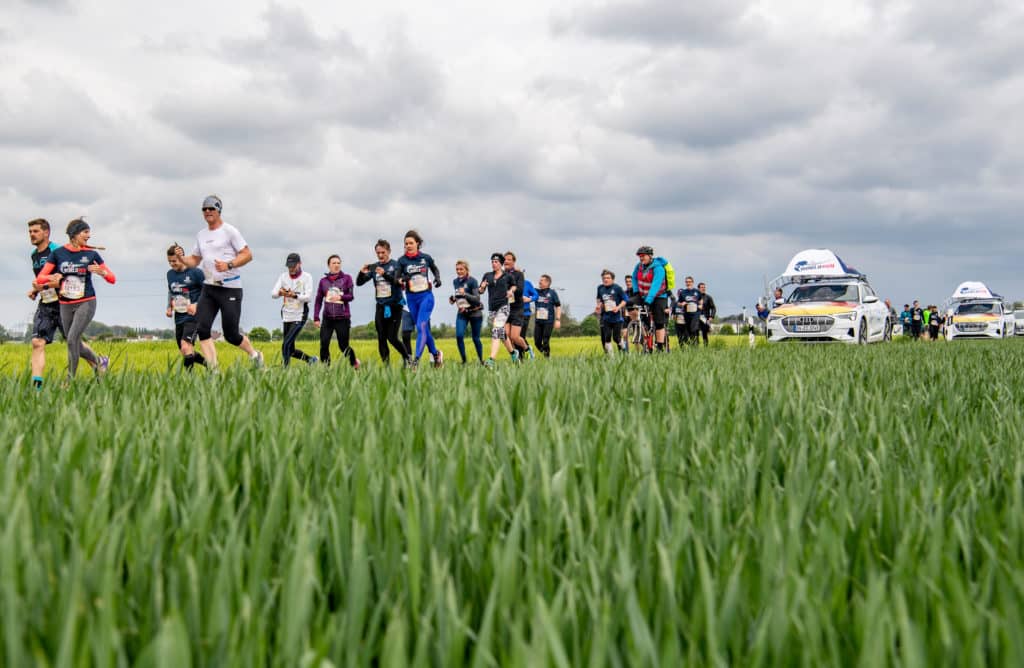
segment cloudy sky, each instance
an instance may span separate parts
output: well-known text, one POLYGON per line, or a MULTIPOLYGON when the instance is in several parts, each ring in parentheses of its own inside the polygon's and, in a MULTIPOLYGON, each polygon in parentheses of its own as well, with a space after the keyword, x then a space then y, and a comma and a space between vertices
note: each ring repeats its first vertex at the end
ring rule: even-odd
MULTIPOLYGON (((559 0, 404 2, 197 1, 145 6, 124 0, 6 0, 0 9, 0 208, 11 242, 4 245, 0 323, 13 326, 30 317, 27 220, 43 216, 61 232, 69 218, 85 213, 120 282, 99 287, 99 321, 162 327, 166 245, 195 239, 203 196, 216 192, 225 202, 224 218, 241 229, 257 259, 245 269, 245 326, 277 324, 277 307, 268 294, 288 252, 299 251, 315 275, 329 253, 339 252, 349 272, 371 259, 376 237, 399 243, 406 228, 417 227, 447 276, 457 258, 466 257, 479 277, 491 251, 513 248, 531 277, 550 272, 576 314, 590 308, 601 268, 630 269, 636 246, 649 242, 682 273, 706 280, 724 313, 751 304, 796 251, 827 246, 869 275, 877 291, 899 303, 914 298, 938 302, 963 280, 982 280, 1005 295, 1024 300, 1021 173, 1024 168, 1024 13, 1019 2, 840 0, 559 0)), ((354 320, 369 320, 371 295, 358 290, 354 320)), ((445 303, 435 320, 453 319, 445 303)))

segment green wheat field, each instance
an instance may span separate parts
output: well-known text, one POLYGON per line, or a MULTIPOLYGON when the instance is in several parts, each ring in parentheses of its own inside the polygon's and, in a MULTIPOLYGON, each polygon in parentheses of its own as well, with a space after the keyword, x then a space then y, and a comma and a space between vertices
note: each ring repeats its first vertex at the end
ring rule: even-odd
POLYGON ((899 343, 867 347, 782 345, 751 348, 740 343, 655 356, 603 357, 595 340, 555 340, 556 357, 513 367, 503 353, 497 370, 458 366, 453 341, 443 343, 449 363, 442 369, 381 369, 372 343, 356 346, 365 368, 281 366, 276 346, 266 343, 267 370, 255 371, 224 349, 222 374, 183 373, 172 344, 96 344, 114 360, 109 376, 97 382, 88 368, 62 389, 63 347, 50 346, 47 385, 38 394, 29 387, 27 345, 0 345, 0 403, 0 664, 7 666, 623 666, 1024 665, 1024 383, 1024 341, 899 343))

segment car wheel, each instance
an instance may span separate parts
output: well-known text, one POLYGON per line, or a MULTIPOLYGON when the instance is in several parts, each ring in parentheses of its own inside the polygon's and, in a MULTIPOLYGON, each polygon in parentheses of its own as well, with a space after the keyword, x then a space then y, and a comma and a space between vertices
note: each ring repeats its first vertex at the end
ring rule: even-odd
POLYGON ((868 330, 866 320, 862 319, 860 322, 860 325, 858 333, 858 345, 866 345, 868 342, 868 330))
POLYGON ((893 326, 891 322, 887 320, 884 328, 883 335, 883 341, 888 342, 892 341, 892 334, 893 326))

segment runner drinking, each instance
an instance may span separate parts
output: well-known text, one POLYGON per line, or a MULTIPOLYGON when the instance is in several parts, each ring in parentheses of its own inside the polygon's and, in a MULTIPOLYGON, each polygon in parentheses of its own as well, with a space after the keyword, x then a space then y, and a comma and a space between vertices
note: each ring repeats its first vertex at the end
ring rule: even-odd
POLYGON ((400 269, 398 263, 390 257, 391 247, 387 240, 379 239, 374 248, 377 258, 377 262, 364 265, 355 279, 357 287, 373 280, 376 300, 375 317, 375 326, 377 334, 379 356, 384 364, 388 365, 390 356, 388 344, 396 350, 406 364, 410 361, 409 350, 398 337, 402 321, 403 301, 402 285, 399 274, 400 269))
POLYGON ((410 315, 414 321, 417 333, 415 350, 412 361, 413 369, 417 365, 425 346, 429 351, 436 367, 443 365, 443 355, 436 346, 430 330, 430 319, 434 306, 434 298, 429 277, 431 271, 434 275, 433 287, 441 287, 440 272, 432 257, 420 251, 423 240, 416 230, 411 230, 406 233, 404 241, 405 253, 398 261, 402 281, 406 290, 410 315))
POLYGON ((167 260, 170 268, 166 275, 168 290, 168 298, 165 316, 174 318, 175 330, 175 339, 183 358, 184 368, 189 372, 196 363, 205 366, 205 357, 195 351, 195 344, 197 321, 195 316, 205 277, 200 268, 187 268, 178 252, 181 247, 175 244, 167 249, 167 260))
POLYGON ((341 354, 348 358, 350 365, 357 370, 361 365, 350 345, 351 320, 350 303, 353 299, 353 280, 349 275, 342 272, 340 256, 334 254, 327 259, 328 271, 319 281, 314 306, 314 325, 320 329, 320 360, 327 365, 331 365, 330 346, 332 336, 336 336, 341 354), (321 322, 321 308, 324 316, 321 322))
POLYGON ((562 308, 558 294, 551 286, 552 278, 544 273, 540 278, 535 304, 536 308, 536 316, 534 326, 535 343, 538 350, 546 357, 550 357, 550 340, 553 330, 561 327, 562 308))
POLYGON ((625 309, 627 299, 624 290, 614 282, 615 274, 606 268, 601 274, 602 284, 597 287, 595 313, 601 317, 601 341, 605 350, 609 355, 613 355, 616 349, 620 349, 621 335, 622 326, 624 321, 622 313, 625 309))
POLYGON ((60 313, 68 347, 68 378, 73 379, 76 375, 79 358, 85 358, 101 376, 107 369, 109 361, 107 357, 97 357, 82 341, 85 329, 94 317, 96 309, 96 297, 93 286, 92 275, 97 274, 113 285, 116 278, 97 251, 88 245, 91 234, 90 227, 82 218, 71 220, 66 229, 70 242, 53 250, 36 279, 36 285, 49 287, 52 275, 58 276, 60 313))
POLYGON ((487 273, 482 277, 479 288, 481 294, 486 292, 488 296, 488 307, 491 326, 491 347, 490 356, 485 362, 485 366, 493 369, 499 348, 504 344, 514 361, 518 359, 518 353, 507 336, 506 326, 510 311, 509 302, 514 295, 513 286, 513 277, 504 272, 504 256, 498 252, 491 255, 491 263, 492 271, 487 273))
POLYGON ((448 299, 450 303, 457 306, 458 312, 456 318, 456 341, 462 363, 466 365, 467 359, 464 340, 467 327, 471 330, 472 339, 479 361, 483 363, 482 343, 480 338, 483 319, 483 307, 479 292, 479 285, 476 279, 470 275, 468 261, 459 259, 455 264, 456 277, 453 281, 454 294, 448 299))
MULTIPOLYGON (((58 245, 50 241, 50 224, 44 219, 39 218, 28 222, 29 239, 35 250, 31 254, 33 273, 33 284, 27 295, 31 300, 39 300, 33 320, 31 339, 32 350, 31 361, 32 383, 37 390, 41 389, 44 381, 43 375, 45 368, 45 346, 52 343, 56 332, 60 331, 62 337, 67 339, 61 318, 58 292, 60 276, 50 275, 50 281, 45 285, 38 285, 35 280, 58 245)), ((82 341, 81 348, 89 353, 85 357, 86 361, 98 371, 104 370, 109 362, 108 358, 97 355, 82 341), (91 360, 99 360, 99 365, 91 360)))
POLYGON ((311 356, 296 348, 296 341, 308 318, 309 310, 309 303, 313 296, 313 278, 309 273, 302 270, 301 259, 298 253, 290 253, 285 260, 286 271, 280 275, 271 291, 271 297, 275 299, 282 298, 281 316, 283 321, 282 362, 284 367, 288 367, 292 358, 314 365, 318 360, 315 356, 311 356))
POLYGON ((196 242, 190 256, 185 256, 183 250, 181 256, 187 267, 200 267, 206 276, 197 310, 197 334, 200 341, 200 346, 208 367, 216 369, 218 365, 216 348, 212 336, 212 327, 215 317, 220 313, 224 339, 230 344, 243 350, 257 367, 263 367, 263 354, 255 349, 248 338, 240 330, 241 305, 243 296, 241 276, 238 269, 252 261, 253 255, 241 234, 235 227, 223 221, 221 217, 223 206, 221 199, 214 194, 203 200, 202 213, 207 226, 197 233, 196 242))

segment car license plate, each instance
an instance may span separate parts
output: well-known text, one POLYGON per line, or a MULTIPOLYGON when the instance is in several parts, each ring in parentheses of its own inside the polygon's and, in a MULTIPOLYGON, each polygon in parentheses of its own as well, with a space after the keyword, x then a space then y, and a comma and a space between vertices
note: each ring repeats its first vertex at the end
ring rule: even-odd
POLYGON ((819 326, 815 325, 795 325, 795 332, 810 332, 812 333, 820 331, 819 326))

